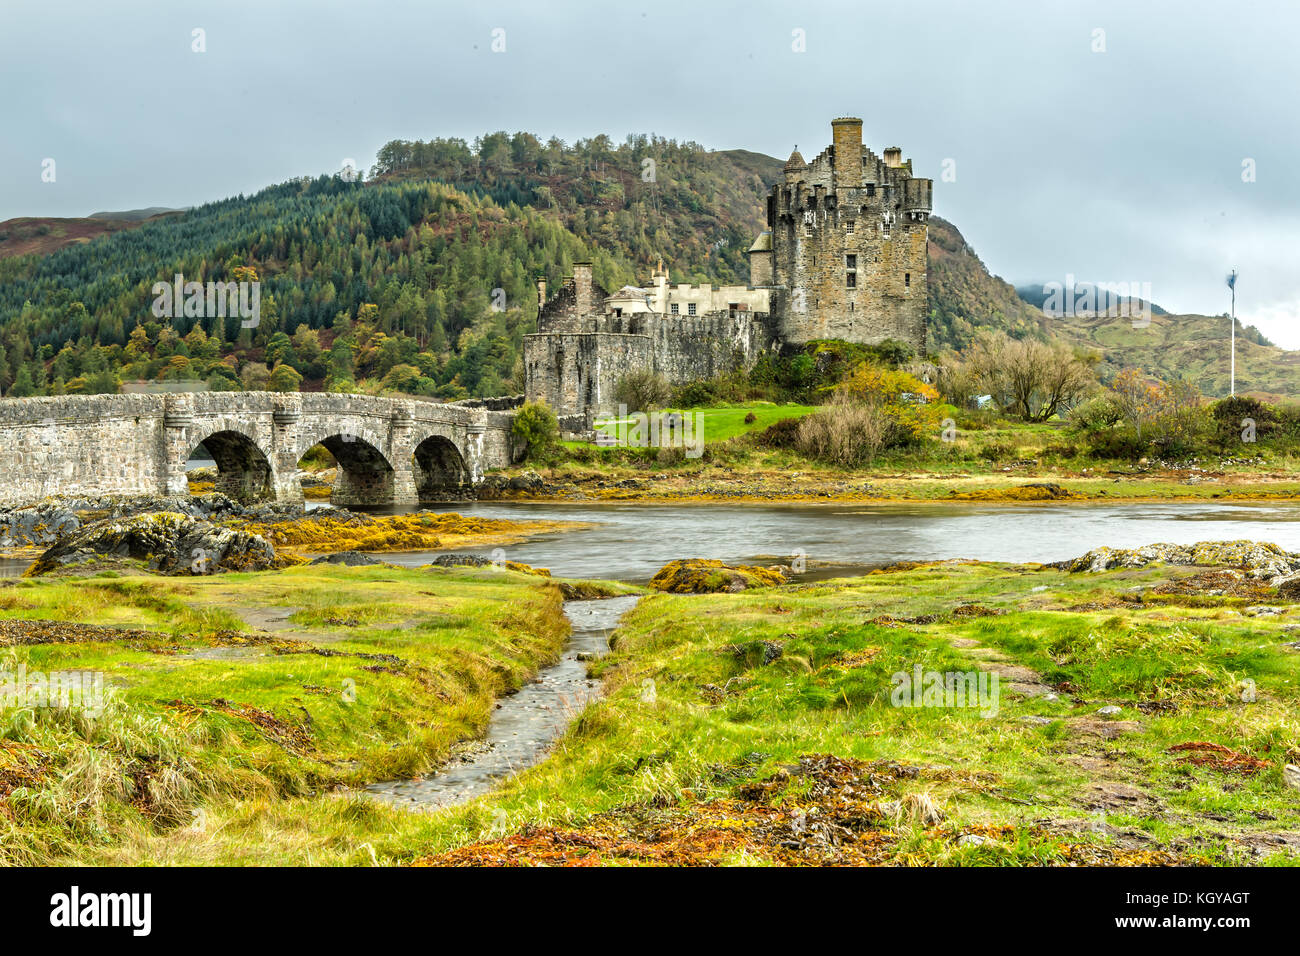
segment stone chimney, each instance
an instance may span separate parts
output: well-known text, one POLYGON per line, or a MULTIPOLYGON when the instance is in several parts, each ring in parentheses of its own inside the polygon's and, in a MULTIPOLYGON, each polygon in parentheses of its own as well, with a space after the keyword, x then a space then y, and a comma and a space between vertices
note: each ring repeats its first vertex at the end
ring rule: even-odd
POLYGON ((848 117, 842 117, 832 120, 835 180, 837 188, 856 188, 862 185, 862 119, 848 117))
POLYGON ((591 262, 576 262, 574 266, 575 310, 578 317, 584 317, 591 314, 593 298, 592 267, 591 262))
POLYGON ((897 147, 889 147, 885 149, 883 154, 886 165, 891 168, 897 168, 903 165, 901 152, 901 148, 897 147))
POLYGON ((546 291, 547 293, 547 281, 545 275, 538 275, 536 281, 538 308, 539 314, 545 305, 547 300, 546 291))

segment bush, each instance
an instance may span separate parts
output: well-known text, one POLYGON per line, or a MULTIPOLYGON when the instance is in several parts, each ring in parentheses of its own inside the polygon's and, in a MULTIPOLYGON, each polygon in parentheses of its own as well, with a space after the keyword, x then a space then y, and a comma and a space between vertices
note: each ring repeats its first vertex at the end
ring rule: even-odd
POLYGON ((855 403, 844 398, 838 398, 835 402, 797 421, 795 443, 798 450, 807 457, 842 466, 855 466, 868 462, 888 445, 894 424, 885 410, 881 406, 855 403))
POLYGON ((757 435, 757 442, 762 446, 775 449, 786 450, 796 448, 800 418, 793 417, 779 420, 757 435))
POLYGON ((1053 444, 1044 447, 1041 454, 1045 457, 1051 457, 1063 459, 1069 459, 1076 458, 1079 453, 1079 448, 1075 445, 1071 444, 1067 445, 1059 445, 1053 444))
POLYGON ((525 458, 532 460, 543 458, 552 453, 558 443, 559 435, 558 421, 554 412, 543 402, 525 402, 516 414, 511 428, 513 436, 522 440, 526 445, 525 458))
POLYGON ((615 401, 626 406, 629 411, 648 412, 662 407, 668 403, 671 393, 670 387, 663 376, 649 370, 637 370, 628 373, 620 379, 615 389, 615 401))
POLYGON ((978 453, 980 458, 990 461, 998 461, 1017 460, 1020 456, 1019 448, 1013 445, 995 442, 984 446, 978 453))
POLYGON ((1216 402, 1211 409, 1214 442, 1221 451, 1238 450, 1244 443, 1243 434, 1247 429, 1249 423, 1254 422, 1255 440, 1261 442, 1273 437, 1279 431, 1280 417, 1276 409, 1257 399, 1246 396, 1234 396, 1216 402))
POLYGON ((682 408, 692 408, 711 405, 717 401, 717 385, 713 382, 702 381, 690 383, 676 391, 672 398, 673 405, 682 408))
POLYGON ((1101 395, 1084 402, 1069 411, 1067 421, 1070 428, 1078 432, 1087 433, 1111 428, 1118 424, 1122 417, 1120 410, 1109 397, 1101 395))

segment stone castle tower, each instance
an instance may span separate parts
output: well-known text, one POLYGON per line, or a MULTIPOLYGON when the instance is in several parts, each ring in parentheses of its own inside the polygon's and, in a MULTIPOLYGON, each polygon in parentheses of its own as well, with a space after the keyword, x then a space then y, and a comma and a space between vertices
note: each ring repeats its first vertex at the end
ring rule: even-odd
POLYGON ((851 117, 832 120, 832 144, 808 164, 795 150, 767 198, 767 228, 749 249, 749 286, 672 286, 661 264, 646 288, 628 286, 608 295, 593 282, 590 263, 574 263, 573 274, 551 298, 540 279, 538 332, 525 337, 526 398, 547 401, 559 415, 591 418, 614 411, 618 380, 629 370, 651 369, 676 385, 751 366, 763 352, 826 338, 875 345, 889 338, 908 343, 921 355, 926 347, 928 233, 932 180, 913 177, 898 147, 884 149, 883 159, 862 145, 862 121, 851 117))
POLYGON ((862 145, 862 121, 852 117, 832 120, 833 143, 808 165, 796 149, 783 168, 783 180, 771 188, 767 201, 767 230, 750 249, 751 284, 782 289, 774 314, 777 336, 790 345, 828 337, 872 345, 890 338, 906 342, 922 353, 926 346, 928 217, 931 209, 932 180, 912 177, 910 160, 903 161, 899 147, 885 148, 882 158, 862 145))

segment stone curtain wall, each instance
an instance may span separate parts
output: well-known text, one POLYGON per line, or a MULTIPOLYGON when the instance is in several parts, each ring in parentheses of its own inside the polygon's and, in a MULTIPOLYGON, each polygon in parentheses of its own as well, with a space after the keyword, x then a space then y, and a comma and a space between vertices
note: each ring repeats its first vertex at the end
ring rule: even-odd
POLYGON ((546 402, 559 415, 584 414, 588 420, 617 412, 616 390, 620 380, 630 371, 648 369, 659 373, 673 386, 710 379, 722 373, 751 366, 765 350, 772 348, 775 342, 771 321, 765 313, 723 312, 699 316, 638 314, 632 316, 588 318, 587 323, 601 329, 637 329, 636 333, 620 331, 592 331, 577 333, 541 333, 525 336, 525 365, 529 400, 546 402))
POLYGON ((320 393, 188 393, 79 396, 0 400, 0 506, 26 503, 51 494, 184 494, 187 490, 185 463, 201 442, 213 452, 219 467, 218 488, 245 501, 265 497, 283 502, 302 501, 296 463, 310 447, 321 442, 339 459, 340 472, 333 499, 338 504, 416 503, 422 492, 449 496, 480 480, 487 469, 507 466, 516 454, 510 433, 512 414, 397 398, 320 393), (441 473, 422 475, 417 459, 441 473))

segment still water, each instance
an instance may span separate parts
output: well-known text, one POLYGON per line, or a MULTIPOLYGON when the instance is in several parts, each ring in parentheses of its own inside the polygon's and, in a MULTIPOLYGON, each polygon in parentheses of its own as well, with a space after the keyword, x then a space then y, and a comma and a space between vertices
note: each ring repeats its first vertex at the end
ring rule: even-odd
MULTIPOLYGON (((1251 539, 1274 542, 1288 550, 1300 551, 1300 504, 1243 504, 1203 503, 958 505, 950 504, 700 505, 523 503, 515 502, 439 506, 438 510, 454 510, 485 517, 569 520, 599 522, 593 529, 548 536, 505 548, 507 559, 549 568, 556 576, 645 581, 670 560, 692 557, 737 561, 787 562, 797 553, 805 554, 810 570, 822 565, 868 567, 904 560, 974 559, 1011 562, 1064 560, 1099 546, 1134 547, 1157 542, 1188 543, 1204 540, 1251 539)), ((416 564, 427 562, 427 554, 385 555, 393 563, 416 564)))
MULTIPOLYGON (((436 509, 496 518, 541 519, 596 522, 592 529, 545 536, 503 549, 507 559, 549 568, 556 576, 646 581, 669 560, 692 557, 737 561, 788 562, 793 554, 805 554, 810 570, 827 565, 855 569, 904 560, 973 559, 1014 562, 1063 560, 1099 546, 1133 547, 1156 542, 1190 543, 1202 540, 1249 539, 1274 542, 1288 550, 1300 551, 1300 503, 1243 503, 1187 502, 1120 504, 777 504, 767 505, 482 502, 439 505, 436 509)), ((407 565, 427 564, 431 552, 384 554, 384 560, 407 565)), ((31 561, 0 558, 0 576, 18 576, 31 561)))

